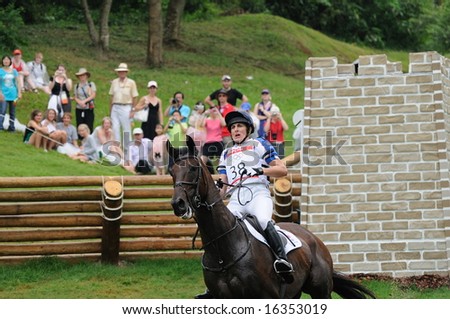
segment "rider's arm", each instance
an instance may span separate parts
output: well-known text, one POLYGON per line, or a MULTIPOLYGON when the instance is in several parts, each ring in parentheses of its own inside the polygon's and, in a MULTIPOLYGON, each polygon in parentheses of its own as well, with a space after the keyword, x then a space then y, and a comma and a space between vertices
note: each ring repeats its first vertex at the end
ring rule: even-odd
POLYGON ((263 170, 263 174, 267 176, 272 177, 278 178, 281 177, 286 176, 288 172, 285 163, 279 159, 275 159, 270 162, 270 167, 264 167, 263 170))
MULTIPOLYGON (((224 199, 226 194, 227 188, 227 187, 228 186, 224 185, 223 186, 220 190, 220 194, 222 199, 224 199)), ((222 182, 227 183, 228 183, 227 175, 225 174, 220 174, 219 176, 222 181, 222 182)))

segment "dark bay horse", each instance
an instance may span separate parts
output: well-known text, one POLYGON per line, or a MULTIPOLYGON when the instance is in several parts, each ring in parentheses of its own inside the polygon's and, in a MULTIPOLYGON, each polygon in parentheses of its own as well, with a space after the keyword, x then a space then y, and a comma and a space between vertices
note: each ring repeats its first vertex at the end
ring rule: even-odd
POLYGON ((194 142, 188 137, 187 148, 175 148, 167 141, 167 148, 173 164, 170 170, 174 185, 174 194, 171 202, 175 214, 183 218, 194 218, 198 224, 204 251, 202 263, 205 284, 212 295, 216 298, 300 298, 303 292, 308 294, 313 298, 330 298, 333 291, 343 298, 358 298, 375 297, 371 291, 344 275, 334 271, 331 255, 322 241, 308 230, 295 223, 282 223, 276 224, 298 237, 303 246, 288 253, 288 258, 294 267, 294 282, 290 284, 283 283, 273 269, 274 256, 269 247, 253 237, 242 220, 231 213, 225 205, 210 173, 197 154, 194 142))

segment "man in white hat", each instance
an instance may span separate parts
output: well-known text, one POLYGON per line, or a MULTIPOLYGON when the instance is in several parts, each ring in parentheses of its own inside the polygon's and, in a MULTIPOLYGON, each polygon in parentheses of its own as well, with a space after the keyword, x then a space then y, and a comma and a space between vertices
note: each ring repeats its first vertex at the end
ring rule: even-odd
POLYGON ((148 138, 144 138, 143 131, 141 128, 138 127, 133 129, 133 135, 134 139, 131 143, 128 148, 128 157, 124 164, 125 169, 133 173, 143 175, 148 174, 152 171, 152 166, 149 161, 149 157, 152 153, 153 142, 148 138))
POLYGON ((130 140, 129 134, 131 133, 131 125, 130 112, 137 102, 138 93, 135 81, 127 77, 129 71, 126 63, 120 63, 118 67, 114 70, 118 73, 118 78, 114 79, 111 83, 109 94, 111 96, 110 105, 110 116, 112 120, 112 124, 115 138, 118 142, 122 141, 121 134, 121 129, 122 129, 124 136, 123 144, 127 145, 130 140))

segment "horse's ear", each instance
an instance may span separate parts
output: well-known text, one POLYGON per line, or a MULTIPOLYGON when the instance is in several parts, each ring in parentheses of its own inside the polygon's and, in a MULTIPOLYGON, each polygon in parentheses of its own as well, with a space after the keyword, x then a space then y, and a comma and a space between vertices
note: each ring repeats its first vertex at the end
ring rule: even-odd
POLYGON ((186 144, 188 148, 189 154, 197 156, 198 154, 198 152, 194 141, 190 135, 186 135, 186 144))
POLYGON ((179 150, 173 147, 169 140, 167 140, 166 143, 166 148, 168 152, 169 156, 170 157, 175 161, 179 156, 179 150))

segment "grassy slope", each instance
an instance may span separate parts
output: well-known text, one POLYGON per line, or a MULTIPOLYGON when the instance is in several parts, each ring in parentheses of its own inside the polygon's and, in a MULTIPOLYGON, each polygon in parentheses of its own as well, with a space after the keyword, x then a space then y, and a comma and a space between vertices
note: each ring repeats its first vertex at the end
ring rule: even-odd
MULTIPOLYGON (((35 51, 42 51, 49 72, 53 72, 58 63, 64 63, 72 76, 81 67, 87 67, 98 89, 96 120, 97 125, 103 116, 108 115, 109 83, 115 76, 114 68, 121 62, 127 62, 131 71, 129 76, 136 81, 141 95, 146 94, 146 83, 152 79, 158 81, 160 88, 158 93, 166 107, 173 92, 180 90, 185 93, 187 104, 191 106, 220 86, 220 76, 226 73, 232 75, 234 86, 246 94, 253 105, 259 100, 261 88, 271 88, 273 100, 281 109, 290 128, 285 137, 289 139, 293 133, 292 116, 295 111, 303 107, 304 89, 304 65, 308 57, 337 56, 340 63, 350 63, 362 55, 378 53, 371 49, 363 48, 333 40, 315 31, 281 18, 262 14, 226 17, 207 22, 183 23, 183 44, 181 48, 166 48, 164 55, 165 65, 162 69, 156 70, 145 67, 146 25, 114 27, 111 31, 111 52, 108 60, 99 58, 94 48, 90 45, 85 25, 57 26, 51 25, 29 26, 23 32, 27 46, 23 48, 25 61, 32 60, 35 51)), ((120 168, 100 167, 75 162, 63 156, 53 153, 43 155, 38 151, 21 144, 21 135, 0 133, 0 176, 71 175, 107 175, 126 174, 120 168)), ((42 93, 38 95, 26 93, 17 110, 19 122, 26 123, 32 109, 37 108, 45 110, 48 98, 42 93)), ((405 67, 407 54, 394 51, 392 61, 402 60, 405 67)))

